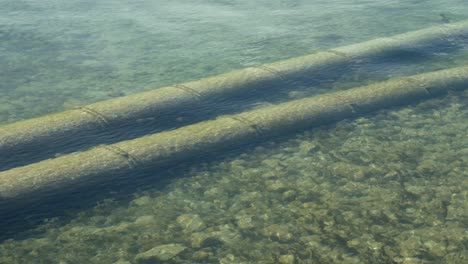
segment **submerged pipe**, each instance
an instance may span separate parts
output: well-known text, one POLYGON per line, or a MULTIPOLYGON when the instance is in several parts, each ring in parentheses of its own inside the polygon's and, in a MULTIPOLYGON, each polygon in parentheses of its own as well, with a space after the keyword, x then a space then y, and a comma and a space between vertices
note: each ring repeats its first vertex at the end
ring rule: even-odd
POLYGON ((308 55, 272 63, 238 70, 215 76, 113 99, 92 104, 75 109, 17 122, 0 127, 0 161, 8 162, 13 165, 15 158, 27 160, 33 149, 43 156, 46 149, 55 150, 62 144, 80 138, 92 136, 95 132, 110 130, 123 123, 131 123, 141 118, 159 116, 168 111, 181 110, 188 106, 209 99, 226 97, 235 94, 242 94, 249 90, 281 85, 283 81, 292 79, 299 76, 316 74, 324 70, 332 70, 337 68, 332 68, 361 59, 394 51, 409 49, 436 42, 449 43, 454 38, 468 35, 468 20, 456 23, 440 25, 387 38, 380 38, 357 44, 332 49, 308 55))
POLYGON ((59 192, 65 192, 79 186, 91 186, 99 182, 104 183, 114 181, 118 175, 130 174, 138 169, 163 167, 187 160, 203 154, 250 142, 286 132, 318 125, 362 114, 382 108, 408 103, 446 93, 448 90, 468 88, 468 66, 400 78, 343 91, 306 98, 246 112, 234 115, 222 116, 214 120, 206 121, 176 129, 110 145, 101 145, 87 151, 72 154, 0 172, 0 208, 15 200, 33 200, 59 192))

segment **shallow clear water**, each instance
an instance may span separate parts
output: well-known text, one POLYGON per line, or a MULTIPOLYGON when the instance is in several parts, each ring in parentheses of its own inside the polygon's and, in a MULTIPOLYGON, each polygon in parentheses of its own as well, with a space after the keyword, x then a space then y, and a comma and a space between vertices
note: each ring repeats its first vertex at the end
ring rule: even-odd
MULTIPOLYGON (((145 180, 99 187, 70 201, 10 212, 1 218, 0 263, 140 263, 139 254, 162 245, 179 252, 167 263, 466 263, 468 256, 467 211, 468 165, 468 95, 466 91, 414 105, 387 110, 232 150, 219 157, 207 157, 163 171, 145 172, 145 180)), ((468 5, 463 1, 276 1, 67 1, 0 1, 0 125, 107 99, 309 53, 468 18, 468 5)), ((289 88, 274 94, 254 93, 245 98, 223 101, 223 107, 182 116, 190 122, 300 97, 344 89, 394 77, 465 65, 468 61, 468 45, 464 39, 452 50, 434 47, 415 55, 388 57, 364 63, 329 79, 319 80, 318 85, 289 88)))

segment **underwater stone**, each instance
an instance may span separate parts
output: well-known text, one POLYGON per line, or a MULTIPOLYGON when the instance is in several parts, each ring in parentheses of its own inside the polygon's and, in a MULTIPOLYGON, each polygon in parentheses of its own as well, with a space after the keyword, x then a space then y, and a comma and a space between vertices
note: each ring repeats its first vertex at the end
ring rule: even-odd
POLYGON ((442 257, 446 255, 447 253, 445 242, 437 242, 430 240, 423 243, 426 249, 427 253, 428 253, 433 256, 438 257, 442 257))
POLYGON ((265 173, 260 174, 262 175, 260 176, 266 179, 271 179, 278 178, 280 176, 277 172, 271 171, 269 171, 265 173))
POLYGON ((319 150, 319 146, 316 144, 312 142, 308 141, 303 141, 299 146, 299 148, 300 154, 305 155, 307 155, 315 151, 319 150))
POLYGON ((182 227, 184 232, 189 233, 196 231, 198 231, 204 228, 205 228, 205 224, 198 214, 184 214, 179 216, 176 220, 177 223, 182 227))
POLYGON ((221 259, 219 263, 222 264, 230 264, 239 263, 237 262, 236 261, 235 256, 232 254, 228 254, 223 258, 221 259))
POLYGON ((224 244, 232 246, 237 244, 240 235, 235 232, 229 228, 225 228, 221 227, 219 231, 214 231, 207 233, 203 232, 193 233, 190 237, 188 242, 190 243, 193 248, 212 247, 218 247, 224 244))
POLYGON ((410 258, 415 256, 419 254, 423 248, 422 247, 422 243, 420 237, 414 236, 412 236, 407 239, 399 242, 400 255, 404 257, 405 258, 410 258))
POLYGON ((145 252, 138 254, 135 259, 138 263, 157 263, 157 261, 165 261, 169 260, 173 258, 185 250, 186 248, 185 246, 178 244, 166 244, 168 245, 163 245, 155 247, 145 252))
POLYGON ((107 229, 109 230, 108 231, 120 233, 120 232, 124 232, 128 230, 130 228, 130 224, 126 222, 123 222, 119 224, 111 227, 107 229))
POLYGON ((154 224, 155 222, 156 221, 154 216, 150 215, 144 215, 146 216, 141 216, 136 219, 134 223, 139 226, 148 226, 154 224))
POLYGON ((210 243, 209 242, 210 239, 213 239, 209 234, 205 233, 193 233, 188 240, 189 244, 190 242, 191 247, 195 248, 208 247, 210 243))
POLYGON ((242 215, 240 216, 236 216, 237 222, 238 227, 242 230, 250 229, 255 227, 253 223, 252 222, 252 217, 247 215, 242 215))
POLYGON ((295 256, 290 254, 286 255, 281 255, 278 259, 279 263, 282 264, 294 264, 295 262, 295 256))
POLYGON ((424 186, 414 185, 407 185, 409 186, 405 186, 405 191, 417 197, 419 197, 425 194, 428 190, 427 190, 428 188, 424 186))
POLYGON ((266 184, 266 189, 269 191, 274 191, 272 192, 281 191, 285 191, 286 189, 286 185, 282 182, 278 180, 274 180, 276 181, 267 181, 266 184))
POLYGON ((138 198, 137 198, 132 201, 132 203, 138 206, 143 206, 151 203, 151 200, 149 196, 143 196, 138 198))
POLYGON ((392 259, 397 263, 406 264, 422 264, 426 263, 426 262, 418 258, 412 258, 406 257, 408 258, 396 258, 392 259))
POLYGON ((452 253, 446 255, 441 262, 442 263, 462 263, 466 263, 468 259, 468 251, 466 250, 459 250, 459 251, 452 253))
POLYGON ((195 252, 192 256, 192 258, 198 261, 205 261, 214 255, 213 254, 213 253, 209 251, 203 250, 195 252))
POLYGON ((468 219, 468 202, 466 202, 466 198, 463 198, 468 196, 468 191, 466 191, 466 192, 458 194, 454 194, 451 201, 449 206, 447 208, 447 213, 446 220, 454 221, 459 220, 464 220, 468 219))
POLYGON ((131 262, 122 260, 119 260, 119 261, 112 263, 115 264, 133 264, 131 262))
POLYGON ((358 180, 356 181, 363 180, 366 176, 367 172, 365 168, 365 167, 352 164, 343 162, 336 162, 333 168, 333 173, 337 176, 350 179, 351 180, 358 180))
POLYGON ((279 160, 275 159, 266 159, 261 162, 261 164, 265 166, 272 169, 284 168, 286 166, 282 164, 281 163, 279 160))
POLYGON ((297 192, 293 190, 289 190, 285 191, 282 195, 282 198, 285 200, 290 201, 294 200, 297 196, 297 192))
POLYGON ((416 169, 416 173, 417 173, 422 176, 428 176, 432 175, 436 171, 437 167, 436 163, 434 161, 430 160, 425 160, 421 162, 416 169))
POLYGON ((264 235, 269 237, 272 239, 283 242, 286 241, 293 239, 293 234, 289 232, 289 228, 287 226, 283 225, 274 224, 264 228, 263 233, 264 235))
POLYGON ((243 193, 240 197, 240 201, 244 202, 249 203, 260 200, 260 199, 262 196, 260 192, 255 191, 253 192, 243 193))
POLYGON ((215 187, 212 188, 204 192, 204 195, 210 197, 211 195, 211 197, 215 196, 219 196, 222 192, 219 188, 215 187))
POLYGON ((215 232, 211 234, 224 244, 231 247, 239 244, 239 241, 241 237, 237 232, 228 225, 223 225, 225 226, 220 226, 219 231, 215 232))

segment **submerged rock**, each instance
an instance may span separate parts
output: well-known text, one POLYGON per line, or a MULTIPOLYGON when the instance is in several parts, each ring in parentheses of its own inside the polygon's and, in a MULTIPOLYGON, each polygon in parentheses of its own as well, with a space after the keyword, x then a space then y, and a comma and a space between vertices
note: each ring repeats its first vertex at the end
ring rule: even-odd
POLYGON ((185 246, 178 244, 166 244, 168 245, 163 245, 155 247, 145 252, 138 254, 135 259, 137 263, 156 263, 159 261, 165 261, 169 260, 173 258, 185 250, 186 248, 185 246))
POLYGON ((228 227, 221 226, 219 231, 193 233, 188 240, 193 248, 212 247, 220 247, 224 245, 230 247, 234 246, 239 245, 241 238, 239 233, 235 232, 235 230, 228 227))
POLYGON ((245 230, 250 229, 255 227, 255 226, 253 222, 252 217, 248 215, 238 215, 240 216, 236 216, 237 221, 237 225, 241 230, 245 230))
POLYGON ((288 227, 284 225, 273 224, 263 229, 263 234, 266 236, 278 241, 283 242, 291 240, 294 238, 293 234, 291 233, 290 232, 288 227))
POLYGON ((281 255, 278 259, 279 263, 282 264, 292 264, 296 263, 295 260, 295 256, 290 254, 286 255, 281 255))
POLYGON ((192 233, 192 232, 201 230, 205 228, 205 224, 201 218, 198 214, 183 214, 178 217, 176 221, 183 228, 184 232, 188 233, 192 233))
POLYGON ((133 200, 132 203, 133 204, 137 206, 143 206, 147 205, 151 203, 151 198, 148 196, 142 196, 140 197, 139 197, 133 200))
POLYGON ((145 215, 137 218, 134 222, 134 224, 138 226, 145 227, 150 226, 156 223, 156 220, 154 216, 150 215, 145 215))
POLYGON ((119 260, 119 261, 112 263, 115 264, 131 264, 131 262, 122 260, 119 260))

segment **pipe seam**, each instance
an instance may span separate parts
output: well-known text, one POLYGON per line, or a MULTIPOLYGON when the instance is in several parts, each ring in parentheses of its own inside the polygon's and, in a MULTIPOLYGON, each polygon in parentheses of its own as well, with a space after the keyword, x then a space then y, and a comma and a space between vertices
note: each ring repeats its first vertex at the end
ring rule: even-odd
POLYGON ((358 105, 354 103, 352 103, 348 104, 348 105, 351 110, 353 114, 359 114, 360 112, 359 107, 360 109, 359 105, 358 105))
POLYGON ((191 88, 183 84, 174 84, 176 85, 172 85, 172 87, 179 89, 192 95, 197 99, 200 99, 202 96, 202 94, 194 89, 191 88))
POLYGON ((77 108, 79 110, 94 117, 103 128, 105 128, 109 126, 110 124, 110 122, 106 116, 102 114, 97 111, 86 106, 81 106, 77 108))
POLYGON ((330 53, 336 55, 337 55, 346 59, 351 59, 351 57, 347 54, 344 52, 339 51, 334 49, 329 49, 322 52, 330 53))
POLYGON ((266 129, 263 128, 254 122, 244 117, 240 116, 226 116, 229 118, 237 121, 242 123, 255 130, 257 135, 262 135, 266 134, 266 129))
POLYGON ((127 163, 129 168, 132 169, 137 168, 140 162, 139 161, 139 160, 126 151, 119 147, 114 145, 99 145, 98 148, 101 148, 107 150, 120 157, 126 160, 127 163))
MULTIPOLYGON (((437 95, 437 93, 433 93, 430 91, 430 87, 427 87, 427 85, 421 84, 419 84, 420 87, 428 96, 432 97, 437 95)), ((401 80, 405 80, 403 81, 407 82, 410 84, 413 84, 418 83, 418 80, 415 79, 411 77, 405 77, 405 78, 401 80)))
POLYGON ((427 95, 428 94, 429 96, 433 96, 428 87, 425 87, 423 88, 427 95))
POLYGON ((256 66, 253 66, 253 68, 261 69, 262 70, 266 71, 272 74, 282 81, 286 83, 288 78, 284 76, 284 75, 281 71, 274 68, 270 66, 264 65, 260 65, 256 66))

